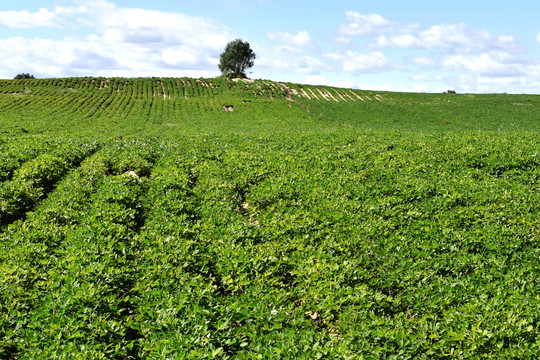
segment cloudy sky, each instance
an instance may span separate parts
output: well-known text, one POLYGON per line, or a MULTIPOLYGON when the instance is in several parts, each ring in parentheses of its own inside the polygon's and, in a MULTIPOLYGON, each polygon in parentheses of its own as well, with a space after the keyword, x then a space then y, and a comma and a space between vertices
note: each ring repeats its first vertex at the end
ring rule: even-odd
POLYGON ((38 77, 96 76, 121 76, 128 77, 173 76, 212 77, 219 75, 218 64, 220 55, 228 41, 240 38, 250 43, 257 56, 254 68, 250 69, 249 77, 301 83, 324 84, 353 88, 383 90, 437 92, 453 89, 459 92, 476 92, 540 93, 540 2, 536 0, 521 1, 477 0, 335 0, 331 1, 275 0, 41 0, 4 0, 0 6, 0 78, 8 79, 26 71, 38 77))

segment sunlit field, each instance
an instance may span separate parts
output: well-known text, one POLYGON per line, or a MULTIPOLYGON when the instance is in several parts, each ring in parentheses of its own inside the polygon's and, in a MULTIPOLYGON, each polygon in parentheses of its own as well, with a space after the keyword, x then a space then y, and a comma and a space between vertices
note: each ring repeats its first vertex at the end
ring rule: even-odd
POLYGON ((11 359, 406 359, 535 358, 540 351, 540 96, 527 95, 431 94, 378 92, 261 81, 233 81, 222 79, 154 78, 143 79, 68 78, 0 81, 0 358, 11 359))

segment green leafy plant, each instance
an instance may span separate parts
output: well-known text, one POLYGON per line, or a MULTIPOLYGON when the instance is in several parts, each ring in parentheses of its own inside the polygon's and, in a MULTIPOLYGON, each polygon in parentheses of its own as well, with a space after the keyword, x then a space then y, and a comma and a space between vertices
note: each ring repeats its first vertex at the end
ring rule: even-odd
POLYGON ((214 79, 164 78, 143 79, 97 78, 38 79, 25 84, 10 80, 0 81, 0 106, 3 116, 0 132, 0 344, 0 359, 122 358, 250 359, 259 358, 364 358, 405 359, 534 358, 540 351, 539 253, 540 249, 538 96, 386 93, 264 81, 235 82, 222 77, 214 79), (234 112, 224 112, 224 104, 234 106, 234 112))

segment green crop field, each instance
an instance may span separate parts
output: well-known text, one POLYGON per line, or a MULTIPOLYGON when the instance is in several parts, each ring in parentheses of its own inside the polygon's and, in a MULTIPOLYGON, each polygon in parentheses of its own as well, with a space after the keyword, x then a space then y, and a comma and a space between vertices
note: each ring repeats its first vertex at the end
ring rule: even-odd
POLYGON ((379 92, 261 81, 231 81, 224 79, 155 78, 147 79, 68 78, 0 81, 0 359, 521 359, 540 358, 540 95, 424 94, 379 92))

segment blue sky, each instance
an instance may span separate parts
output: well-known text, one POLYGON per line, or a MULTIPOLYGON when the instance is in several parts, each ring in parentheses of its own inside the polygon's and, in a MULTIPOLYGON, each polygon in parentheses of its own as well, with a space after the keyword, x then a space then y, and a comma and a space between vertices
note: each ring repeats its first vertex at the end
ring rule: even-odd
POLYGON ((17 73, 27 72, 39 77, 96 76, 124 76, 128 77, 167 76, 213 77, 219 75, 218 67, 219 57, 227 42, 239 38, 249 42, 257 55, 255 65, 248 75, 252 78, 379 90, 437 92, 453 89, 459 92, 484 93, 540 93, 540 1, 460 0, 438 1, 353 0, 315 1, 273 0, 183 0, 172 1, 112 0, 20 0, 2 2, 0 8, 0 78, 13 78, 17 73))

